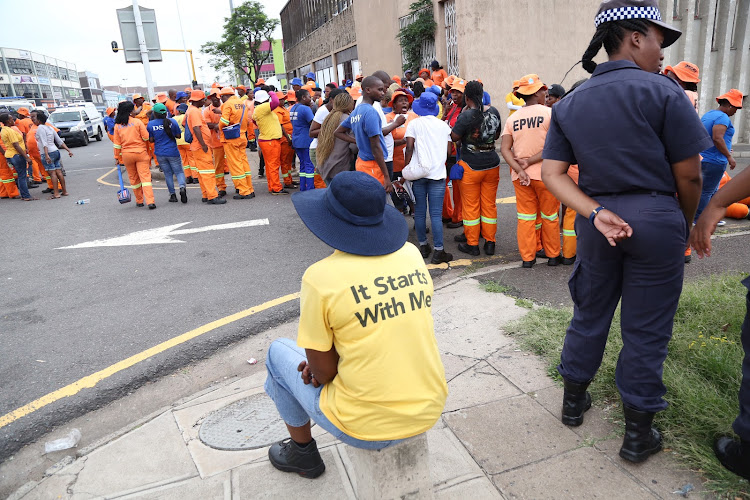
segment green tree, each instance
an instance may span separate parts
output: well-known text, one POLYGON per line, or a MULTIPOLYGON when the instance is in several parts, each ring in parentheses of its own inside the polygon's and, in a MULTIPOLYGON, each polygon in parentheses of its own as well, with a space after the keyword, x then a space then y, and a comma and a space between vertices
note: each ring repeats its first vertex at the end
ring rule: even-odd
POLYGON ((413 22, 401 29, 398 36, 403 52, 405 60, 403 66, 403 70, 412 69, 415 73, 419 70, 423 56, 422 52, 423 44, 428 41, 434 40, 435 31, 437 26, 433 16, 433 5, 432 0, 418 0, 410 4, 410 13, 413 17, 413 22))
POLYGON ((262 5, 259 1, 253 0, 236 7, 230 18, 225 18, 225 22, 221 42, 208 42, 201 47, 202 51, 210 56, 210 63, 216 71, 228 71, 235 74, 239 81, 239 75, 245 73, 244 67, 253 70, 247 72, 253 86, 259 76, 261 67, 271 55, 271 48, 267 51, 261 50, 261 43, 267 40, 272 44, 273 40, 272 35, 280 20, 270 18, 264 13, 262 5))

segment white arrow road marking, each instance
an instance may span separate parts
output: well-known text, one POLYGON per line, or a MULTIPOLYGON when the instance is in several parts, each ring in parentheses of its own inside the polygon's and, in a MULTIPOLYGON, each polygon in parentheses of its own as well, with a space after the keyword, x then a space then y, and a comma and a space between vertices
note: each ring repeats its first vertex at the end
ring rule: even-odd
POLYGON ((87 242, 65 247, 60 247, 56 249, 70 249, 100 247, 126 246, 156 244, 183 243, 185 242, 174 238, 171 236, 219 230, 266 225, 269 225, 269 219, 258 219, 187 229, 177 229, 192 222, 187 222, 163 227, 134 232, 129 234, 117 237, 87 242))

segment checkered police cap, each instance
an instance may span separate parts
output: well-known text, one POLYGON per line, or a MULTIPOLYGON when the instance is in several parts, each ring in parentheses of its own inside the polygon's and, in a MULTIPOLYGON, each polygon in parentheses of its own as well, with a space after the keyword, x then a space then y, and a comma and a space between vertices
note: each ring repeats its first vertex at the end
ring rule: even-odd
POLYGON ((601 3, 595 19, 595 27, 597 28, 601 25, 608 22, 632 19, 645 19, 662 28, 663 33, 665 38, 662 47, 667 47, 675 42, 680 36, 682 32, 663 22, 661 16, 657 0, 604 0, 601 3))

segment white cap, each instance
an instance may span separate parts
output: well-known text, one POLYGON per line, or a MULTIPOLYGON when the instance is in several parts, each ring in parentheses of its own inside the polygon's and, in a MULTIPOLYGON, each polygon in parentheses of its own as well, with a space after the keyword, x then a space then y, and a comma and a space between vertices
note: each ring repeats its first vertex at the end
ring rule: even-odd
POLYGON ((254 95, 254 101, 259 103, 263 103, 267 102, 270 98, 270 97, 267 91, 263 90, 258 90, 254 95))

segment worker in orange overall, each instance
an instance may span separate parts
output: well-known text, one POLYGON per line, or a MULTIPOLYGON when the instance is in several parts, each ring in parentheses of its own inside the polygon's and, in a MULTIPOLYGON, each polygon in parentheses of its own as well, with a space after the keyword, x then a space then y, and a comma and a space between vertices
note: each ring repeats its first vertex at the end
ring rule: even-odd
POLYGON ((192 90, 189 100, 190 105, 187 111, 185 120, 193 138, 190 148, 192 157, 190 165, 196 169, 202 194, 202 201, 211 204, 223 204, 227 202, 223 197, 219 197, 216 185, 215 170, 209 144, 211 140, 210 131, 203 116, 202 109, 206 99, 205 93, 200 90, 192 90))
POLYGON ((226 189, 225 172, 227 169, 224 145, 221 139, 221 134, 219 128, 219 123, 222 111, 221 106, 222 105, 218 88, 212 88, 207 98, 207 106, 203 108, 203 115, 207 125, 210 130, 211 140, 209 145, 212 152, 215 175, 215 180, 219 196, 222 197, 226 196, 226 189))
POLYGON ((251 199, 255 197, 250 168, 246 152, 247 139, 246 135, 251 123, 250 113, 243 100, 238 97, 230 87, 224 87, 220 93, 220 97, 223 102, 222 113, 219 124, 222 136, 226 158, 233 184, 238 192, 234 195, 232 199, 251 199), (240 132, 239 137, 231 139, 226 138, 223 131, 224 127, 240 124, 240 132))
MULTIPOLYGON (((141 94, 137 93, 133 95, 133 103, 135 107, 133 113, 133 117, 141 121, 145 127, 151 119, 152 104, 146 101, 144 97, 141 94)), ((154 157, 154 149, 152 143, 148 142, 147 145, 147 153, 149 156, 149 166, 154 157)))
POLYGON ((279 106, 279 100, 275 92, 270 93, 264 90, 258 90, 254 96, 255 107, 252 120, 257 124, 259 130, 258 143, 266 164, 266 174, 269 192, 273 195, 289 195, 288 191, 284 190, 280 180, 281 144, 283 136, 282 128, 277 115, 273 110, 279 106))
POLYGON ((135 108, 132 102, 127 101, 119 103, 114 128, 114 158, 117 166, 124 164, 127 170, 129 180, 135 196, 137 207, 143 207, 145 202, 151 210, 156 208, 151 179, 150 164, 147 147, 149 136, 146 127, 141 120, 131 116, 135 108))

